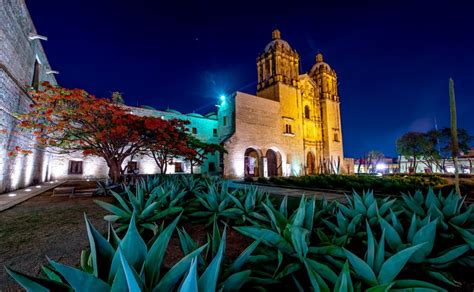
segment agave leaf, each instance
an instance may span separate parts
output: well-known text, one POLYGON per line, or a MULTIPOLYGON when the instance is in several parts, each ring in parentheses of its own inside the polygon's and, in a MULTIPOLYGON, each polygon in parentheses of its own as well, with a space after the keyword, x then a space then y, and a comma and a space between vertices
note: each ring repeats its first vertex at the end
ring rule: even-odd
POLYGON ((375 255, 373 270, 375 273, 379 273, 380 270, 384 262, 385 258, 385 230, 382 230, 382 234, 378 244, 377 249, 375 255))
POLYGON ((397 232, 385 219, 381 218, 379 218, 381 229, 386 231, 386 239, 389 246, 393 251, 397 251, 402 245, 402 241, 399 234, 397 232))
POLYGON ((470 250, 470 246, 466 244, 462 245, 459 245, 452 248, 435 258, 426 259, 426 262, 433 264, 444 264, 452 261, 458 258, 470 250))
POLYGON ((300 270, 302 266, 298 263, 291 263, 287 265, 275 276, 275 279, 280 279, 285 277, 289 275, 293 275, 296 271, 300 270))
POLYGON ((352 292, 354 291, 353 286, 350 275, 350 270, 348 261, 346 261, 341 272, 338 277, 334 287, 333 291, 338 292, 352 292))
POLYGON ((468 245, 474 250, 474 234, 465 229, 462 228, 455 225, 452 225, 461 235, 468 245))
POLYGON ((369 208, 367 210, 367 217, 373 217, 377 216, 378 210, 377 201, 374 200, 369 206, 369 208))
POLYGON ((425 201, 425 204, 426 208, 429 208, 434 205, 435 206, 438 208, 442 207, 439 201, 439 200, 434 193, 433 189, 431 188, 429 188, 425 201))
POLYGON ((428 274, 433 278, 441 282, 447 283, 447 284, 452 286, 457 287, 461 286, 462 283, 458 282, 455 280, 450 276, 449 276, 445 273, 443 273, 435 271, 428 271, 428 274))
POLYGON ((296 212, 292 218, 291 223, 294 226, 299 227, 303 227, 303 225, 305 218, 305 213, 306 197, 302 195, 299 206, 296 210, 296 212))
POLYGON ((197 275, 197 262, 196 258, 194 258, 191 263, 188 274, 187 275, 183 281, 183 282, 178 290, 180 292, 198 292, 197 275))
POLYGON ((391 206, 396 202, 396 199, 392 199, 392 200, 387 201, 382 204, 379 209, 379 214, 380 216, 384 216, 385 213, 389 210, 391 210, 391 206))
POLYGON ((234 272, 239 271, 249 258, 260 242, 260 240, 256 240, 243 251, 232 264, 229 268, 228 272, 234 272))
POLYGON ((344 251, 348 259, 352 266, 355 273, 362 279, 371 285, 377 285, 377 279, 373 271, 369 265, 360 258, 345 248, 344 251))
POLYGON ((291 242, 297 254, 300 258, 305 258, 308 251, 308 246, 307 242, 309 234, 309 231, 301 227, 295 226, 291 226, 291 242))
POLYGON ((84 292, 93 291, 106 291, 110 290, 110 286, 105 282, 91 274, 82 271, 62 264, 56 262, 52 260, 48 259, 50 263, 54 268, 55 270, 59 272, 74 290, 79 292, 84 291, 84 292))
POLYGON ((294 250, 291 244, 286 241, 283 237, 274 231, 263 228, 257 227, 243 226, 241 227, 234 227, 234 229, 243 234, 252 238, 256 240, 261 239, 262 243, 268 246, 275 247, 287 254, 293 254, 294 250))
POLYGON ((105 202, 97 200, 94 200, 94 202, 104 209, 116 215, 126 219, 130 218, 131 213, 129 213, 118 207, 112 204, 105 202))
POLYGON ((304 260, 306 266, 310 266, 312 270, 317 271, 317 273, 325 279, 331 282, 331 283, 335 283, 336 282, 338 277, 336 273, 330 268, 326 265, 322 263, 316 261, 312 259, 307 258, 304 260))
POLYGON ((384 284, 375 286, 370 288, 366 290, 364 291, 366 292, 385 292, 392 291, 391 287, 395 284, 393 283, 387 283, 389 284, 384 284))
POLYGON ((437 219, 419 229, 416 233, 413 238, 412 243, 414 245, 425 243, 422 247, 413 254, 409 262, 417 263, 421 263, 431 252, 433 248, 435 240, 437 221, 439 220, 437 219))
POLYGON ((140 213, 142 210, 140 204, 135 195, 131 190, 129 187, 125 187, 125 190, 128 196, 130 202, 132 206, 134 211, 138 213, 140 213))
POLYGON ((156 221, 162 218, 175 214, 179 213, 183 211, 183 208, 181 207, 169 207, 171 208, 167 208, 161 211, 160 211, 153 216, 147 219, 147 221, 151 222, 156 221))
POLYGON ((159 204, 157 202, 153 202, 152 204, 147 207, 139 214, 139 218, 144 219, 148 217, 154 213, 159 208, 159 204))
POLYGON ((308 252, 313 254, 324 255, 329 255, 335 257, 345 257, 345 254, 342 247, 334 245, 329 245, 329 246, 309 247, 308 252))
POLYGON ((374 270, 375 254, 375 240, 372 231, 368 222, 366 220, 367 238, 367 250, 366 261, 372 270, 374 270))
POLYGON ((245 208, 240 201, 234 196, 230 194, 228 195, 229 197, 233 202, 236 206, 238 208, 242 210, 246 210, 246 206, 245 208))
POLYGON ((470 208, 468 208, 464 213, 458 214, 460 215, 455 216, 448 221, 451 223, 460 226, 466 223, 466 222, 469 218, 471 214, 472 209, 470 208))
MULTIPOLYGON (((120 263, 123 271, 128 289, 128 291, 133 292, 140 292, 141 290, 139 282, 139 279, 136 278, 136 274, 130 266, 128 262, 123 254, 119 248, 118 253, 120 259, 120 263)), ((90 290, 84 290, 87 291, 92 291, 90 290)), ((96 290, 99 291, 103 291, 101 290, 96 290)))
POLYGON ((19 284, 29 292, 38 292, 61 291, 70 291, 69 287, 59 282, 54 281, 49 279, 33 277, 17 271, 5 267, 8 274, 19 284))
POLYGON ((230 291, 228 292, 235 291, 240 291, 241 287, 246 284, 249 280, 250 278, 251 270, 246 270, 233 274, 227 278, 224 282, 223 287, 223 291, 225 292, 230 291))
POLYGON ((394 280, 395 288, 402 289, 425 288, 430 290, 427 291, 446 291, 446 290, 438 286, 424 281, 416 280, 396 280, 395 282, 394 280))
POLYGON ((352 219, 347 228, 347 232, 350 234, 352 234, 356 233, 357 226, 360 222, 362 218, 362 214, 359 214, 352 219))
POLYGON ((417 218, 415 212, 412 217, 412 218, 409 229, 408 228, 407 238, 408 242, 412 242, 415 235, 417 231, 417 218))
MULTIPOLYGON (((147 257, 147 248, 146 244, 140 235, 136 226, 135 221, 135 217, 133 214, 127 231, 124 237, 120 242, 118 250, 122 250, 121 251, 127 260, 127 262, 133 266, 135 270, 140 270, 144 262, 147 257)), ((118 252, 116 252, 113 259, 109 276, 109 282, 115 275, 115 274, 119 268, 120 260, 120 256, 118 252)))
POLYGON ((304 261, 304 262, 308 276, 310 280, 311 285, 315 292, 321 291, 324 292, 329 292, 330 290, 328 286, 318 273, 318 271, 314 269, 313 268, 312 266, 308 264, 307 260, 304 261))
POLYGON ((51 269, 47 266, 42 266, 41 269, 44 274, 48 277, 48 279, 61 283, 63 283, 63 281, 62 279, 57 272, 51 269))
POLYGON ((384 284, 391 283, 395 279, 398 274, 403 268, 407 262, 414 253, 425 245, 425 242, 402 250, 398 252, 386 260, 382 266, 378 275, 377 280, 379 284, 384 284))
POLYGON ((84 215, 91 253, 93 270, 94 270, 94 276, 95 276, 103 280, 107 280, 112 262, 114 257, 115 251, 111 245, 93 226, 90 222, 85 213, 84 215))
POLYGON ((287 208, 288 197, 289 196, 285 195, 280 204, 279 211, 284 217, 288 217, 287 208))
POLYGON ((223 258, 225 247, 226 228, 225 227, 223 233, 219 248, 215 256, 209 265, 201 276, 198 281, 198 286, 200 291, 207 291, 211 292, 215 291, 220 270, 220 266, 223 258))
POLYGON ((122 207, 127 213, 132 213, 132 211, 129 206, 126 202, 122 197, 122 196, 114 191, 111 191, 111 193, 114 197, 119 203, 122 207))
POLYGON ((158 284, 153 288, 152 292, 167 291, 172 291, 174 287, 175 287, 179 280, 185 273, 189 268, 193 259, 201 253, 209 244, 205 244, 189 254, 184 257, 169 270, 161 279, 158 284))
POLYGON ((169 241, 174 230, 179 220, 181 215, 180 215, 169 225, 162 231, 153 244, 147 254, 143 266, 143 271, 140 273, 144 273, 146 281, 147 287, 152 287, 157 286, 160 274, 160 270, 164 257, 169 241))
POLYGON ((314 197, 306 204, 305 217, 303 227, 310 231, 313 229, 314 216, 315 206, 315 199, 314 197))

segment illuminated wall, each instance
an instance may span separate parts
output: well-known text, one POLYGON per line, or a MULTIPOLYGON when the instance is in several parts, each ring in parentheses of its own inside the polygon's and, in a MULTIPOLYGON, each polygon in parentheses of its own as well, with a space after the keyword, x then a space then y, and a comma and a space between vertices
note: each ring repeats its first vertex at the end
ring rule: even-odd
POLYGON ((41 182, 47 179, 49 175, 48 170, 49 155, 36 145, 33 135, 27 132, 21 132, 17 126, 18 121, 14 114, 25 112, 29 109, 30 99, 26 93, 26 87, 33 84, 34 75, 39 82, 48 81, 52 84, 56 83, 54 76, 46 73, 50 66, 39 40, 32 40, 28 39, 28 34, 37 34, 30 17, 24 1, 2 1, 0 12, 0 47, 0 193, 19 188, 25 187, 31 184, 41 182), (11 157, 7 154, 14 150, 17 145, 34 153, 28 156, 20 155, 11 157))

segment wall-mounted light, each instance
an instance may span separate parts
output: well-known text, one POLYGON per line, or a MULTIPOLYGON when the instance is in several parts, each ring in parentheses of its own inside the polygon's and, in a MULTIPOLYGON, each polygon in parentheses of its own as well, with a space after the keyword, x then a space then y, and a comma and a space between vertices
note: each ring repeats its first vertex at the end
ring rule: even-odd
POLYGON ((49 69, 50 70, 46 70, 46 74, 59 74, 59 71, 57 71, 49 69))
POLYGON ((41 40, 46 41, 49 39, 45 36, 39 35, 35 33, 31 33, 28 35, 28 39, 30 40, 34 40, 38 39, 41 40))

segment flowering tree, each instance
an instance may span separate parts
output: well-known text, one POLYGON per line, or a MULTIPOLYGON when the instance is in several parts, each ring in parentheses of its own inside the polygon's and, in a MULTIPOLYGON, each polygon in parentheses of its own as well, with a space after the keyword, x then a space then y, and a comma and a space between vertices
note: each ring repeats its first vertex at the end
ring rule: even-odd
POLYGON ((166 173, 168 164, 172 162, 174 158, 182 156, 185 153, 193 152, 193 149, 188 148, 188 140, 190 136, 187 132, 186 125, 190 122, 174 119, 167 121, 166 127, 156 129, 157 131, 156 136, 151 139, 146 147, 146 153, 154 159, 161 173, 166 173))
POLYGON ((97 98, 80 89, 67 89, 44 83, 42 90, 32 92, 33 103, 30 105, 31 111, 20 116, 22 121, 21 127, 31 129, 41 145, 47 146, 50 151, 56 151, 60 153, 70 153, 80 151, 84 155, 93 155, 101 157, 105 160, 109 168, 109 176, 115 182, 119 181, 123 173, 122 164, 125 159, 141 152, 151 139, 157 139, 164 129, 173 129, 172 123, 158 118, 133 115, 124 107, 114 103, 107 99, 97 98))

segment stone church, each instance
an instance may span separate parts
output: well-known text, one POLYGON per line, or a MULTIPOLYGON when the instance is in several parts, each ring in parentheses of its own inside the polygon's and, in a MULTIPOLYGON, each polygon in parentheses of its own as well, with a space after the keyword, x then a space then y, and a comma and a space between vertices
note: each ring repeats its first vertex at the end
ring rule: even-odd
MULTIPOLYGON (((257 59, 257 75, 258 81, 256 95, 238 92, 222 99, 217 111, 203 115, 196 113, 183 114, 176 110, 158 110, 147 107, 127 107, 132 114, 158 116, 165 119, 177 118, 189 121, 189 132, 197 138, 209 143, 221 143, 228 152, 209 155, 203 166, 193 169, 195 173, 218 175, 230 178, 283 176, 323 173, 347 173, 350 168, 344 164, 340 112, 340 101, 337 88, 337 74, 325 61, 320 53, 316 57, 316 62, 308 73, 300 75, 299 55, 281 36, 279 30, 274 30, 270 41, 257 59)), ((32 134, 17 128, 19 121, 16 114, 28 111, 31 101, 26 88, 38 87, 44 80, 56 85, 55 72, 50 65, 41 42, 47 39, 36 31, 24 0, 0 1, 0 76, 0 193, 55 179, 91 179, 108 177, 108 168, 104 160, 98 157, 85 157, 80 153, 61 155, 54 154, 38 146, 32 134), (9 152, 18 146, 33 153, 28 155, 8 156, 9 152)), ((122 166, 141 174, 153 174, 159 171, 152 159, 146 156, 130 157, 122 166)), ((190 173, 189 163, 178 158, 168 168, 169 173, 190 173)))
POLYGON ((262 177, 300 175, 322 173, 347 173, 349 168, 343 157, 343 148, 340 111, 340 98, 338 93, 336 72, 324 60, 322 54, 318 53, 314 64, 308 73, 300 74, 299 54, 281 37, 280 30, 273 30, 271 39, 257 59, 257 73, 258 79, 256 95, 237 92, 218 107, 219 131, 221 141, 228 152, 223 158, 223 174, 227 177, 262 177))

